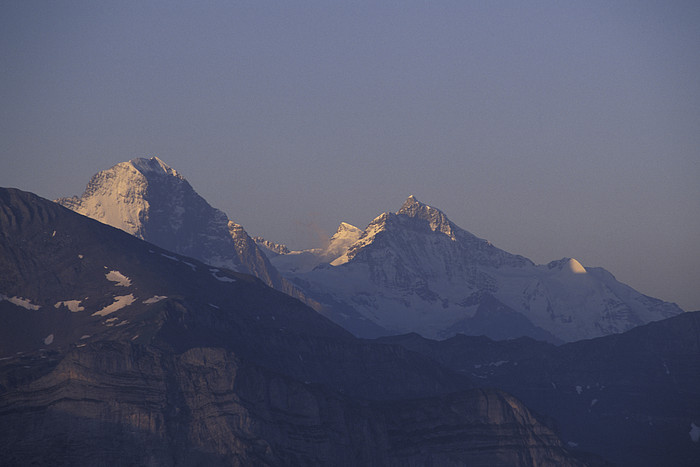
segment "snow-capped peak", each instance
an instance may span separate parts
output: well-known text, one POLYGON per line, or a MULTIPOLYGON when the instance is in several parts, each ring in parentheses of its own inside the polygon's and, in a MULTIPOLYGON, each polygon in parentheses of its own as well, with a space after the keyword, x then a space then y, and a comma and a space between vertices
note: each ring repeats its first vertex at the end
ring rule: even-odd
POLYGON ((340 242, 344 242, 351 239, 353 244, 359 238, 363 231, 360 229, 350 224, 343 222, 342 221, 335 233, 330 240, 330 245, 340 242))
POLYGON ((183 177, 176 171, 169 166, 156 156, 149 159, 143 158, 136 158, 121 164, 126 164, 131 166, 145 176, 149 174, 160 174, 174 176, 182 179, 183 177))
POLYGON ((567 263, 567 267, 569 271, 575 274, 585 274, 587 273, 586 269, 582 266, 580 262, 573 258, 572 259, 571 257, 567 263))
POLYGON ((346 253, 347 249, 359 239, 363 233, 362 230, 350 224, 343 222, 341 222, 335 234, 331 237, 330 242, 323 255, 325 259, 332 263, 336 259, 345 253, 346 253))
POLYGON ((56 201, 70 209, 178 253, 194 257, 219 266, 235 268, 240 264, 227 229, 228 219, 226 214, 210 206, 179 173, 155 156, 150 158, 137 158, 117 164, 94 175, 88 184, 82 197, 62 198, 56 201))
POLYGON ((586 274, 588 271, 584 267, 577 259, 571 258, 566 257, 559 260, 553 261, 547 265, 548 269, 556 269, 567 272, 575 274, 586 274))
POLYGON ((356 231, 360 231, 360 229, 350 224, 345 222, 341 222, 336 232, 335 236, 343 232, 351 231, 355 232, 356 231))
POLYGON ((432 207, 418 201, 415 196, 410 195, 396 214, 403 215, 413 218, 420 219, 428 222, 431 230, 449 235, 454 241, 455 237, 454 227, 445 214, 438 209, 432 207))

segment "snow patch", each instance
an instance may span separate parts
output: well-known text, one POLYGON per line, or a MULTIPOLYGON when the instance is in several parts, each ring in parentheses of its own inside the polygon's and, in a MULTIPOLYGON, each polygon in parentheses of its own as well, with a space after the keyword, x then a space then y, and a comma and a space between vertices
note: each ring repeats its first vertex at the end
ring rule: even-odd
POLYGON ((592 407, 599 401, 597 400, 599 399, 595 398, 591 401, 590 406, 591 407, 592 407))
POLYGON ((510 361, 505 361, 501 360, 503 361, 492 362, 484 364, 475 364, 474 367, 475 368, 477 369, 482 367, 483 366, 492 366, 499 367, 504 364, 508 363, 510 361))
POLYGON ((220 307, 211 303, 208 303, 208 305, 216 309, 220 309, 220 307))
POLYGON ((690 439, 691 437, 692 442, 697 443, 700 441, 700 426, 695 425, 695 423, 691 423, 691 429, 689 433, 690 439))
POLYGON ((578 447, 579 444, 575 442, 571 441, 570 441, 566 443, 568 444, 567 445, 572 448, 574 448, 578 447))
POLYGON ((51 334, 47 336, 43 341, 45 345, 49 345, 53 343, 54 339, 54 334, 51 334))
POLYGON ((67 307, 71 312, 76 312, 83 311, 86 309, 85 308, 81 306, 81 300, 69 300, 65 301, 60 301, 58 302, 53 306, 57 309, 63 306, 67 307))
POLYGON ((235 282, 236 280, 232 278, 224 276, 219 276, 215 273, 212 273, 212 276, 218 280, 222 282, 235 282))
POLYGON ((579 395, 582 394, 583 390, 583 387, 579 385, 578 385, 575 387, 576 391, 579 395))
POLYGON ((40 306, 32 304, 30 299, 24 299, 26 298, 16 296, 10 297, 0 294, 0 301, 6 300, 13 304, 24 308, 28 310, 39 310, 40 306))
POLYGON ((91 337, 91 335, 82 335, 80 338, 80 340, 87 339, 91 337))
POLYGON ((143 301, 144 304, 151 304, 156 303, 167 298, 167 296, 162 296, 154 295, 154 296, 148 299, 143 301))
POLYGON ((120 272, 115 270, 113 270, 106 274, 106 278, 110 281, 115 282, 117 286, 127 287, 131 287, 131 280, 120 272))
POLYGON ((96 312, 91 315, 93 316, 104 316, 108 315, 125 307, 132 304, 135 300, 133 294, 122 296, 118 296, 114 297, 115 301, 111 304, 96 312))
POLYGON ((161 256, 174 261, 179 261, 177 262, 181 261, 176 257, 169 255, 168 255, 164 253, 160 253, 161 256))

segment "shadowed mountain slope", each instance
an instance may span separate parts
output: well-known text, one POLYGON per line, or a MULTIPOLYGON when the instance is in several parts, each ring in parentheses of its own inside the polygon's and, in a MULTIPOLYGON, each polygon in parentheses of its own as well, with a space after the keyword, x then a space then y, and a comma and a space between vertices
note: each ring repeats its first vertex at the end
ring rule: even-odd
POLYGON ((404 347, 358 340, 297 300, 269 288, 258 279, 172 253, 17 189, 0 189, 0 448, 3 464, 114 465, 583 465, 569 454, 558 438, 516 399, 497 390, 470 389, 471 381, 404 347))
MULTIPOLYGON (((197 193, 183 176, 155 156, 149 159, 139 158, 120 163, 94 175, 80 197, 62 198, 55 201, 69 209, 117 228, 171 251, 198 259, 206 263, 254 275, 270 286, 297 298, 304 299, 303 294, 279 274, 243 228, 229 219, 225 213, 213 207, 197 193)), ((306 304, 315 305, 311 300, 306 304)))
POLYGON ((381 342, 397 344, 430 357, 446 366, 471 377, 481 386, 501 388, 515 395, 536 411, 556 420, 561 434, 568 443, 580 449, 596 453, 618 465, 639 466, 655 466, 660 465, 691 466, 700 464, 700 412, 700 312, 691 312, 638 327, 624 333, 566 344, 558 347, 526 338, 497 342, 484 337, 471 337, 459 335, 444 341, 431 341, 415 334, 385 338, 381 342))

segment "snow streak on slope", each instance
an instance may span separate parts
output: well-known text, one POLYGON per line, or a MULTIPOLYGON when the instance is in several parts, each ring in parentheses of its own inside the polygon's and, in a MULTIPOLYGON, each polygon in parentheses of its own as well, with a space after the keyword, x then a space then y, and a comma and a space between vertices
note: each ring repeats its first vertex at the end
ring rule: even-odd
POLYGON ((5 300, 17 306, 24 308, 28 310, 39 310, 41 306, 32 304, 31 300, 16 296, 11 297, 5 296, 7 295, 0 294, 0 301, 5 300))
POLYGON ((132 304, 136 300, 133 294, 122 296, 118 296, 114 297, 114 302, 111 304, 96 312, 92 313, 92 316, 105 316, 115 312, 132 304))

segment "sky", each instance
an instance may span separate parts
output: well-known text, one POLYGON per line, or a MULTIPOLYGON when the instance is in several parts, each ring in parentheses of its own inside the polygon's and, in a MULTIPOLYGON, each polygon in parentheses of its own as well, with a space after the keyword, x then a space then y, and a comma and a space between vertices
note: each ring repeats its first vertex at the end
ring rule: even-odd
POLYGON ((686 310, 700 310, 700 27, 700 2, 694 1, 374 1, 76 1, 0 0, 0 186, 16 187, 50 199, 81 194, 92 174, 132 158, 158 156, 190 182, 197 192, 249 232, 297 249, 317 246, 344 221, 362 228, 383 211, 397 211, 409 194, 443 211, 457 225, 509 252, 523 255, 539 263, 572 256, 586 266, 601 266, 642 293, 677 303, 686 310))

